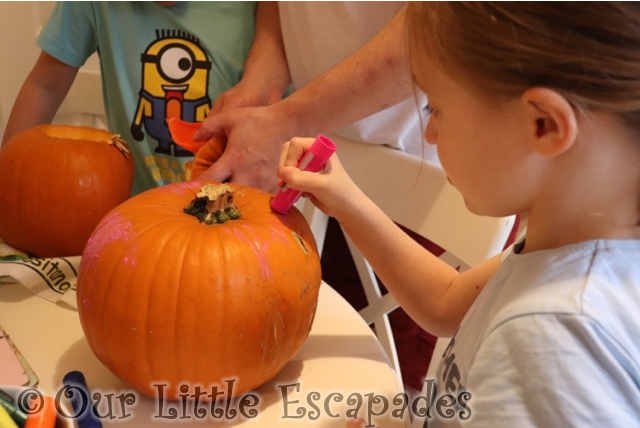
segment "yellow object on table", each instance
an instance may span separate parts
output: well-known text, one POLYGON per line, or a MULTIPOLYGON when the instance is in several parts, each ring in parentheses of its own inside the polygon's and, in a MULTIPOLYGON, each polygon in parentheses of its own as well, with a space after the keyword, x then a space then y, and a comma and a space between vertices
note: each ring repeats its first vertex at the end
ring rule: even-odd
POLYGON ((18 426, 13 420, 9 414, 1 404, 0 407, 0 428, 18 428, 18 426))

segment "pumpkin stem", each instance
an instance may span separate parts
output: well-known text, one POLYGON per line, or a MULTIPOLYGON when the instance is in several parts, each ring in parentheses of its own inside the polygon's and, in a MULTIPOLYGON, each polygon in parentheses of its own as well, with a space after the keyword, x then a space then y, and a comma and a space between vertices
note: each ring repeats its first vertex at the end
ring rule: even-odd
POLYGON ((112 145, 113 145, 126 157, 124 158, 128 158, 130 152, 129 151, 126 141, 120 138, 122 136, 119 134, 114 134, 108 139, 107 144, 112 145))
POLYGON ((224 184, 205 184, 188 206, 184 208, 184 212, 197 218, 201 222, 208 224, 220 224, 230 220, 241 218, 241 213, 233 203, 234 195, 231 186, 224 184))

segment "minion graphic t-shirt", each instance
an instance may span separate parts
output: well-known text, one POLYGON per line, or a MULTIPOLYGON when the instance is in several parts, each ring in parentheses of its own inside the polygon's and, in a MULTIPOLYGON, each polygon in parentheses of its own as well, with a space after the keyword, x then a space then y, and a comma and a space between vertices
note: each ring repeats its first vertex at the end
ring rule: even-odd
POLYGON ((245 60, 253 40, 256 2, 177 2, 168 8, 153 2, 58 2, 38 39, 38 46, 55 58, 74 67, 80 67, 94 51, 99 53, 106 113, 111 131, 119 134, 128 142, 134 157, 136 169, 133 194, 161 185, 185 180, 185 163, 192 159, 192 154, 174 143, 167 128, 167 119, 174 117, 190 122, 200 122, 205 119, 214 100, 223 92, 240 81, 245 60))

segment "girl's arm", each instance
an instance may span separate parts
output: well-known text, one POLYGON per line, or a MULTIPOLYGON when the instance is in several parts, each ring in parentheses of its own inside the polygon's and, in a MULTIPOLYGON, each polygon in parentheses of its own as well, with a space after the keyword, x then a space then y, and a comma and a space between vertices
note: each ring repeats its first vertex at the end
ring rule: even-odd
POLYGON ((285 145, 284 154, 281 162, 280 177, 291 187, 309 193, 314 204, 327 214, 336 218, 381 279, 407 313, 424 329, 437 336, 452 336, 469 308, 500 263, 500 256, 494 257, 468 270, 461 274, 426 250, 406 234, 367 197, 348 176, 335 155, 331 158, 327 169, 321 174, 301 172, 294 166, 314 139, 294 139, 285 145))
POLYGON ((9 117, 2 142, 7 141, 11 136, 20 131, 41 124, 50 123, 68 92, 76 76, 78 69, 62 62, 42 51, 35 65, 23 85, 17 97, 9 117))
POLYGON ((408 314, 422 327, 433 335, 451 337, 467 311, 500 263, 500 256, 494 257, 461 273, 436 257, 407 235, 369 199, 361 192, 351 207, 351 212, 338 218, 346 232, 369 262, 381 280, 408 314))

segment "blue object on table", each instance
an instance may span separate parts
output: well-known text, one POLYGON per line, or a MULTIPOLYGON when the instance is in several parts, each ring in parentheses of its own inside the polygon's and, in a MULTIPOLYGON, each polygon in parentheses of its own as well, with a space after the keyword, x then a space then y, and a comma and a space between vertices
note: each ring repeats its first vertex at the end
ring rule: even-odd
POLYGON ((102 428, 102 424, 96 413, 92 398, 84 376, 81 371, 72 371, 63 377, 63 383, 65 386, 65 397, 69 398, 73 411, 76 416, 76 421, 78 428, 102 428))

